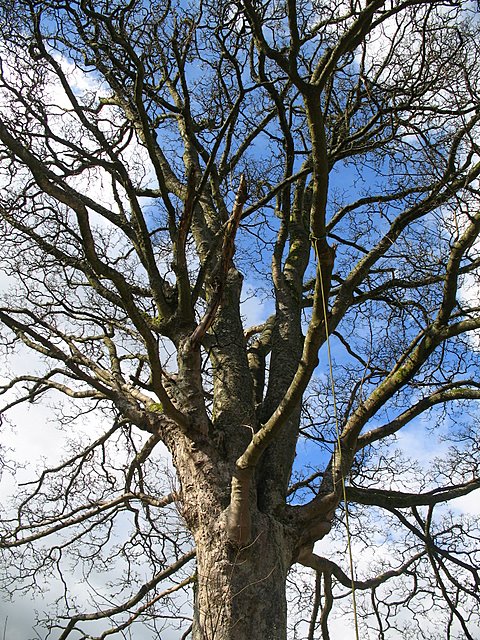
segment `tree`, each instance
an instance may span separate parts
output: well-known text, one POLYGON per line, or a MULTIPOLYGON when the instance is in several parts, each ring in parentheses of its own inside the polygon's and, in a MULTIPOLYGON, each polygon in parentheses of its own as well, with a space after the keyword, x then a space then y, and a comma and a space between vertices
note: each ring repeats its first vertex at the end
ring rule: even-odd
POLYGON ((363 638, 429 637, 428 619, 436 616, 434 638, 475 638, 479 631, 479 523, 445 504, 480 488, 478 430, 478 300, 480 211, 478 134, 480 116, 479 23, 473 4, 448 0, 260 1, 194 3, 94 0, 14 0, 2 3, 1 138, 2 269, 15 282, 1 300, 2 344, 7 354, 22 345, 39 356, 39 370, 13 375, 2 387, 4 420, 13 406, 64 394, 77 406, 77 421, 65 409, 58 426, 68 430, 72 451, 19 491, 15 508, 5 511, 0 545, 6 558, 3 581, 11 590, 40 584, 41 573, 59 572, 65 592, 45 622, 50 637, 64 639, 121 635, 140 622, 156 636, 175 618, 184 636, 197 640, 329 638, 329 612, 357 600, 357 622, 363 638), (429 467, 420 469, 396 450, 396 435, 422 422, 451 443, 429 467), (89 610, 76 603, 67 579, 70 564, 80 562, 87 585, 96 571, 107 572, 104 595, 89 610), (260 323, 248 327, 240 305, 248 294, 259 306, 260 323), (86 442, 79 425, 83 414, 95 410, 96 436, 86 442), (297 588, 299 566, 313 568, 317 580, 297 588), (182 600, 184 592, 192 595, 193 624, 182 600), (347 536, 352 543, 353 574, 344 553, 347 536), (287 626, 287 599, 298 601, 287 626), (331 541, 323 557, 314 543, 331 541), (161 462, 166 446, 172 463, 161 462))

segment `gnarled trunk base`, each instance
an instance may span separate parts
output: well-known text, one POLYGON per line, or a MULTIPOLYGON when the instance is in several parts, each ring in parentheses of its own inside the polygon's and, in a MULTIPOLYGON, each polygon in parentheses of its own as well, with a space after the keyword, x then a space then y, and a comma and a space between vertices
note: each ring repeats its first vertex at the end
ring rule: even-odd
POLYGON ((256 514, 252 542, 243 549, 236 549, 228 542, 226 533, 220 523, 210 528, 204 528, 196 533, 198 578, 195 596, 195 614, 193 632, 193 640, 251 640, 258 638, 265 640, 286 640, 286 577, 290 564, 291 552, 282 527, 270 518, 256 514))

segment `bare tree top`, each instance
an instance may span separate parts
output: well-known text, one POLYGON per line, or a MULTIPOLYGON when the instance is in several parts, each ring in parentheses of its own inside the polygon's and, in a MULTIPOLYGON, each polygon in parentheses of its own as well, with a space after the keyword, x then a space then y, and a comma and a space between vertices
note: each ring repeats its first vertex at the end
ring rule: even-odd
POLYGON ((441 505, 478 489, 479 311, 479 22, 474 3, 405 0, 353 2, 106 2, 11 1, 1 6, 0 129, 0 192, 1 268, 9 285, 0 302, 1 343, 6 354, 25 347, 37 360, 2 381, 3 416, 20 404, 67 396, 58 427, 68 429, 69 453, 21 490, 0 534, 0 546, 11 563, 3 575, 6 587, 40 585, 40 575, 55 570, 65 578, 69 561, 83 561, 83 581, 123 556, 110 581, 115 603, 89 610, 74 603, 66 579, 60 617, 45 620, 52 638, 107 637, 140 622, 158 631, 174 616, 186 636, 191 609, 180 604, 183 592, 195 584, 193 636, 203 638, 286 637, 285 576, 296 562, 317 571, 308 606, 312 614, 308 631, 292 616, 292 637, 328 637, 328 616, 334 602, 352 588, 372 594, 361 609, 361 624, 385 637, 403 624, 398 608, 440 612, 446 637, 473 637, 478 630, 478 526, 441 505), (312 553, 316 541, 343 541, 345 504, 349 502, 357 551, 383 539, 376 566, 351 583, 345 558, 312 553), (425 469, 395 453, 397 436, 425 424, 451 444, 425 469), (86 442, 77 425, 92 410, 98 422, 86 442), (261 602, 277 602, 275 613, 265 605, 247 621, 243 614, 262 593, 261 602), (267 625, 272 616, 279 620, 277 632, 267 625), (166 446, 172 463, 161 461, 166 446))

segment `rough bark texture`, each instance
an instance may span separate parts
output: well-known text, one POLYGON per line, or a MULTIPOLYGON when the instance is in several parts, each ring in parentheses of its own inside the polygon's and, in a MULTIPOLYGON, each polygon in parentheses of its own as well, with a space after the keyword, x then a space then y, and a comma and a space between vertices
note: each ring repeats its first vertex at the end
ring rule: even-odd
POLYGON ((291 548, 280 525, 266 516, 257 513, 252 526, 252 542, 242 549, 235 548, 229 544, 221 521, 212 522, 210 526, 199 529, 195 535, 197 554, 197 570, 195 592, 195 613, 193 633, 194 640, 250 640, 258 638, 264 640, 285 640, 287 616, 285 585, 286 576, 292 560, 291 548))

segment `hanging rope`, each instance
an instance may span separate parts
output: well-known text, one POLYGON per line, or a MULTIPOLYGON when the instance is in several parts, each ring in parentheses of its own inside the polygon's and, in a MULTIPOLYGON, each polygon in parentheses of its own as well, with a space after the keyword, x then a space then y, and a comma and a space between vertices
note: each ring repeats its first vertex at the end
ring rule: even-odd
POLYGON ((328 318, 326 294, 317 243, 321 239, 311 236, 312 243, 314 248, 319 274, 326 339, 330 381, 333 405, 336 434, 336 446, 337 452, 334 451, 334 467, 337 462, 336 457, 338 451, 338 466, 340 470, 340 474, 345 512, 345 517, 347 536, 347 546, 349 558, 351 587, 352 591, 352 599, 356 640, 359 640, 358 618, 357 613, 353 558, 349 522, 349 515, 345 481, 342 469, 342 459, 340 433, 333 370, 330 342, 330 337, 328 327, 328 318))

